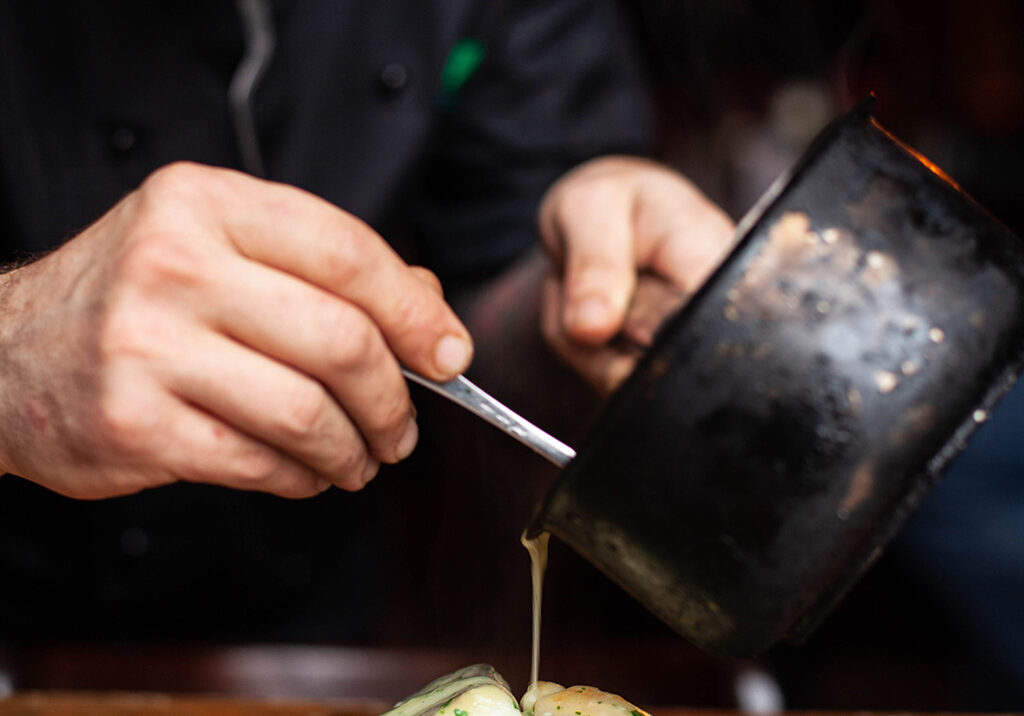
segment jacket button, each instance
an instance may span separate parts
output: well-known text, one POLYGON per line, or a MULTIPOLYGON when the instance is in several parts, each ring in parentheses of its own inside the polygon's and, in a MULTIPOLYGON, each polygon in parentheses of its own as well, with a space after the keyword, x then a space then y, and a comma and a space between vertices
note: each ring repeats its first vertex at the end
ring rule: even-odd
POLYGON ((144 530, 138 527, 131 527, 124 530, 120 537, 121 548, 124 554, 135 557, 139 557, 145 554, 149 549, 151 540, 149 534, 144 530))
POLYGON ((389 93, 396 93, 400 91, 407 85, 409 77, 408 72, 405 66, 396 62, 392 62, 383 66, 379 72, 378 79, 381 88, 389 93))
POLYGON ((136 130, 127 126, 117 126, 110 131, 108 138, 109 147, 114 154, 119 155, 123 155, 128 153, 136 146, 138 138, 136 130))

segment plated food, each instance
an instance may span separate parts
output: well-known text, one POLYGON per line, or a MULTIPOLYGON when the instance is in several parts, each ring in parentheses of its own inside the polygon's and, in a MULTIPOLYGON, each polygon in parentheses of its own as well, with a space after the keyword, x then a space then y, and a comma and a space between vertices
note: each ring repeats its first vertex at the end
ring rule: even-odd
POLYGON ((380 716, 651 716, 617 695, 589 686, 564 687, 556 683, 541 681, 531 684, 520 703, 514 696, 506 680, 489 664, 475 664, 438 678, 380 716))
POLYGON ((600 690, 591 686, 575 686, 565 687, 553 682, 538 681, 530 686, 520 702, 524 716, 651 716, 647 712, 638 708, 618 695, 600 690))
POLYGON ((521 716, 520 707, 507 682, 492 666, 485 664, 475 664, 437 678, 380 716, 521 716))

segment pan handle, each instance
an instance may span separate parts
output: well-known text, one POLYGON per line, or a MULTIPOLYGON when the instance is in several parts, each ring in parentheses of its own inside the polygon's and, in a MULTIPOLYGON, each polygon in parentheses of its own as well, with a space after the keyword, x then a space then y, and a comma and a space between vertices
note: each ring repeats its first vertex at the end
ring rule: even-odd
POLYGON ((439 383, 428 379, 402 366, 402 371, 406 378, 443 396, 490 423, 527 446, 559 467, 565 467, 576 455, 575 450, 539 428, 499 402, 461 375, 446 383, 439 383))

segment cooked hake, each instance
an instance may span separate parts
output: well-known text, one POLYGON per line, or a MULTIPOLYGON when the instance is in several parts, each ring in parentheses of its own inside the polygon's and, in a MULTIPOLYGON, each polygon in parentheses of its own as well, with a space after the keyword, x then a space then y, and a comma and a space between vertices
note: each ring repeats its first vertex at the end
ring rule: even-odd
POLYGON ((556 683, 539 681, 528 689, 521 702, 524 716, 651 716, 616 694, 605 692, 590 686, 573 686, 565 688, 556 683))
POLYGON ((484 664, 475 664, 439 678, 398 704, 381 716, 521 716, 519 705, 506 681, 491 666, 484 664))
POLYGON ((436 679, 419 691, 396 705, 380 716, 651 716, 617 695, 588 686, 574 686, 565 688, 556 683, 541 681, 531 686, 521 700, 521 710, 507 682, 488 664, 476 664, 436 679))

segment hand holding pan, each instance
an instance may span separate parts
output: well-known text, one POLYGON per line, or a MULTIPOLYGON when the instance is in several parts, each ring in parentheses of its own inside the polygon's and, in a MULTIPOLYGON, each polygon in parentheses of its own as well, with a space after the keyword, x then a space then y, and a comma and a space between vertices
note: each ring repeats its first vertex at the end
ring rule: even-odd
POLYGON ((1024 349, 1024 245, 932 165, 896 140, 871 119, 869 99, 824 131, 790 173, 780 178, 738 226, 736 248, 694 297, 666 321, 632 374, 615 394, 576 457, 564 446, 541 452, 565 469, 539 507, 529 532, 549 531, 575 548, 680 634, 711 653, 750 656, 782 640, 798 641, 809 634, 873 560, 997 401, 1016 380, 1024 349))

